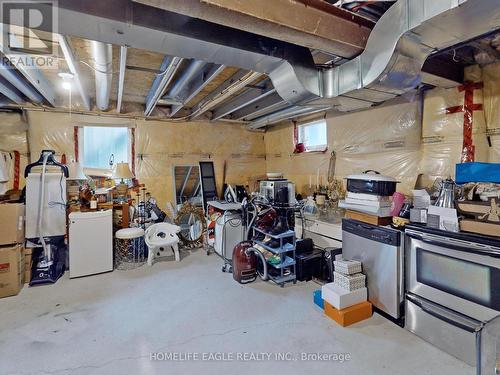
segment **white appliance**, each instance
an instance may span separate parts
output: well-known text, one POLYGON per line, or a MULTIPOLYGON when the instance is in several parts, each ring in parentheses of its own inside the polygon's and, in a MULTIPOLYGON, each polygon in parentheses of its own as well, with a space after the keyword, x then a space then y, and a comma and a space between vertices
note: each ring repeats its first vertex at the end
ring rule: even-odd
POLYGON ((235 246, 244 239, 244 229, 241 216, 241 213, 230 211, 226 211, 216 220, 215 229, 215 241, 214 246, 215 252, 225 259, 230 260, 232 259, 232 253, 235 246))
MULTIPOLYGON (((44 204, 42 221, 43 237, 58 236, 66 235, 66 179, 63 174, 59 173, 46 173, 45 178, 45 191, 43 203, 44 204)), ((38 239, 39 235, 37 229, 38 212, 41 190, 41 173, 29 173, 26 179, 26 207, 31 208, 26 210, 26 230, 25 237, 28 239, 38 239)))
POLYGON ((85 276, 114 270, 113 269, 113 241, 112 218, 112 210, 106 210, 102 211, 82 212, 74 212, 69 214, 69 270, 70 278, 85 276))

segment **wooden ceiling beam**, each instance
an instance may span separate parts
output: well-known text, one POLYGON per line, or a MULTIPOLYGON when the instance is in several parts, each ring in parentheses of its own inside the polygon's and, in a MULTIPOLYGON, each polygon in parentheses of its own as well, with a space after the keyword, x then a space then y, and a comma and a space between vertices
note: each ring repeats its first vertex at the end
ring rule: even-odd
POLYGON ((312 6, 306 2, 297 0, 261 0, 245 1, 223 0, 133 0, 136 2, 195 18, 260 35, 298 45, 331 53, 344 58, 352 58, 363 51, 373 24, 361 17, 354 15, 350 12, 342 9, 326 11, 323 7, 312 6))

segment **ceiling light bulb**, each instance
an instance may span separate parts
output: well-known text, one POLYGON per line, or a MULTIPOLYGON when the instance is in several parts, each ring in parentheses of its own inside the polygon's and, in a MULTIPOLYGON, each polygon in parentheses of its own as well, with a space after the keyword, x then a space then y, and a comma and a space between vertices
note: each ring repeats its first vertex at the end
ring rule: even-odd
POLYGON ((66 72, 60 72, 59 71, 58 76, 64 80, 70 80, 74 78, 74 75, 72 73, 66 72))
POLYGON ((67 81, 63 81, 65 82, 62 82, 62 87, 67 90, 70 90, 71 88, 71 83, 67 81))

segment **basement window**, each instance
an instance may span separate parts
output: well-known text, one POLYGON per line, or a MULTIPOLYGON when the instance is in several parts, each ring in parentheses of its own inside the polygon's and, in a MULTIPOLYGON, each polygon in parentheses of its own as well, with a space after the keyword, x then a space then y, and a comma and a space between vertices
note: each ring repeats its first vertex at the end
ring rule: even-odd
POLYGON ((322 119, 316 121, 305 123, 297 126, 297 138, 295 142, 303 144, 306 152, 311 152, 318 151, 322 152, 327 150, 327 131, 326 120, 322 119))
POLYGON ((83 129, 83 136, 80 140, 83 138, 83 164, 85 168, 100 169, 110 169, 110 162, 116 163, 125 162, 129 162, 129 129, 125 127, 85 126, 83 129))

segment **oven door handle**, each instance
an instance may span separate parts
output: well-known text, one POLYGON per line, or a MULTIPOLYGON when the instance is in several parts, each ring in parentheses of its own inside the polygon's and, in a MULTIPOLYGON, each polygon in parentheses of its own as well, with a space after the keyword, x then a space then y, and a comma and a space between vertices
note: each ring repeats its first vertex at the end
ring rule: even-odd
POLYGON ((469 326, 456 321, 451 318, 445 316, 425 306, 421 306, 422 310, 434 317, 447 323, 464 330, 471 333, 475 333, 479 330, 475 327, 469 326))
POLYGON ((408 295, 407 294, 407 298, 413 303, 419 307, 425 312, 434 317, 438 319, 456 327, 464 330, 471 333, 477 333, 481 328, 481 323, 477 321, 477 325, 472 322, 461 322, 454 319, 452 315, 448 314, 444 311, 442 312, 425 302, 408 295))
POLYGON ((459 242, 452 239, 446 240, 437 240, 425 234, 409 233, 407 231, 406 235, 410 237, 432 245, 444 247, 449 248, 460 251, 496 258, 500 258, 500 252, 492 250, 482 249, 472 243, 469 244, 469 247, 463 245, 459 242))

